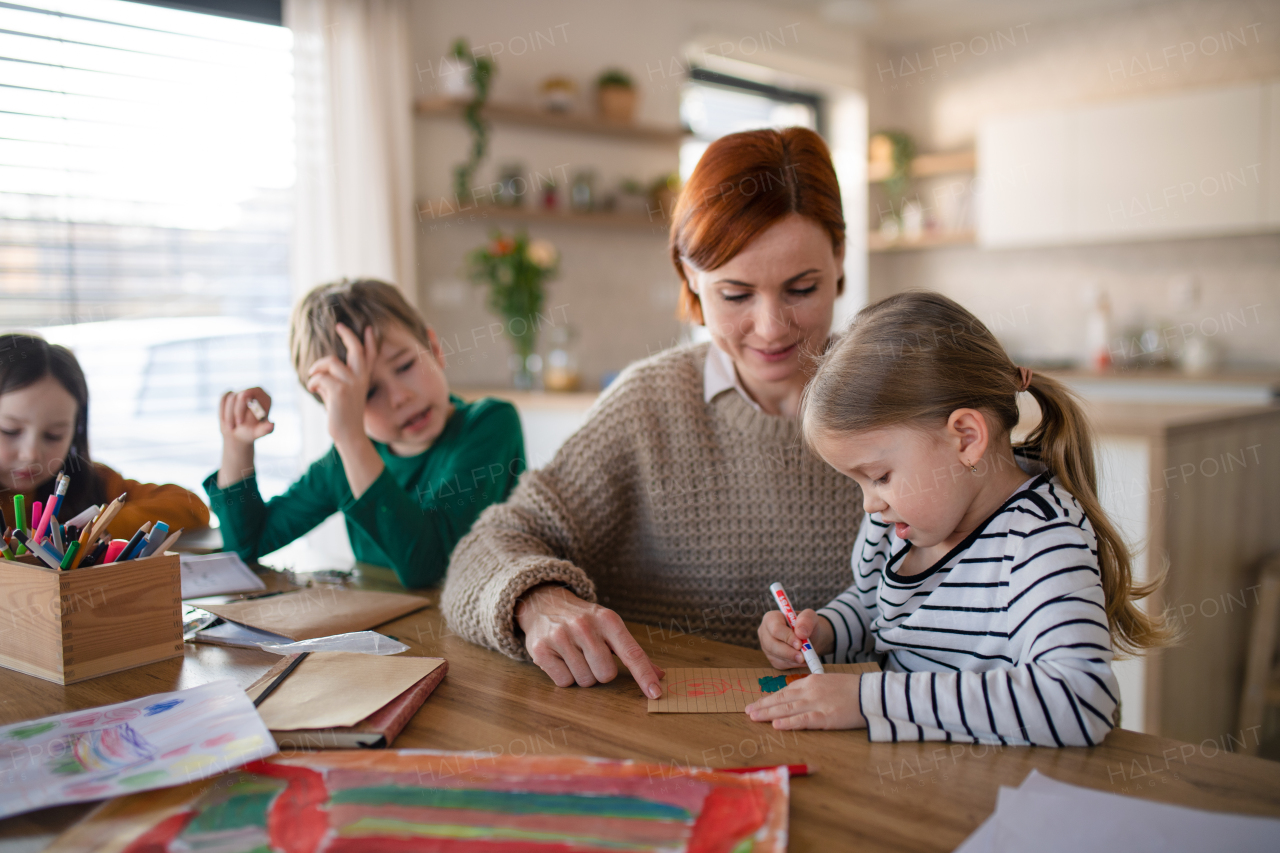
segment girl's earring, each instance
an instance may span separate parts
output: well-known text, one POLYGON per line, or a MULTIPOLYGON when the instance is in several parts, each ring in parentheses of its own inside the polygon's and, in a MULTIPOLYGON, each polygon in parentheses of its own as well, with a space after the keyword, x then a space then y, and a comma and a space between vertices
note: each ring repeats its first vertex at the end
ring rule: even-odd
POLYGON ((978 473, 976 469, 976 465, 971 465, 970 468, 971 472, 975 475, 978 473))

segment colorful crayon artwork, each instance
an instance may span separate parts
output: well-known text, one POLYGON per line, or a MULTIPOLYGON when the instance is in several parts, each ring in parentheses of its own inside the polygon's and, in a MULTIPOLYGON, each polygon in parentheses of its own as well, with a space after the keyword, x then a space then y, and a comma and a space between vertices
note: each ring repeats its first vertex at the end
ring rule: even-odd
MULTIPOLYGON (((768 693, 776 692, 792 682, 809 675, 807 671, 798 669, 787 672, 765 668, 668 668, 664 679, 660 682, 662 697, 656 700, 648 699, 648 713, 743 713, 746 706, 768 693)), ((843 673, 879 672, 879 667, 873 663, 827 665, 825 669, 828 674, 843 673)))
POLYGON ((251 703, 236 683, 228 679, 181 691, 0 727, 0 819, 47 806, 100 799, 179 784, 219 774, 243 763, 275 754, 278 747, 251 703))
POLYGON ((255 762, 223 776, 164 791, 121 798, 105 804, 54 842, 48 851, 120 851, 134 853, 215 849, 221 853, 276 850, 292 853, 378 853, 408 851, 483 853, 541 851, 552 853, 631 853, 670 851, 741 853, 782 853, 787 843, 788 777, 784 767, 745 774, 720 773, 694 768, 674 775, 667 766, 569 756, 499 756, 486 753, 443 753, 419 750, 361 751, 305 753, 255 762))

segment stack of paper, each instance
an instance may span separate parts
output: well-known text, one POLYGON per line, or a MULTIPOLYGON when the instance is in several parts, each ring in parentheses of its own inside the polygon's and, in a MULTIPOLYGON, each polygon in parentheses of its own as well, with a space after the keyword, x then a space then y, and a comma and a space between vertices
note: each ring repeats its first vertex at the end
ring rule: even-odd
POLYGON ((233 551, 199 555, 184 553, 180 555, 180 568, 183 599, 189 599, 215 595, 265 590, 265 583, 233 551))
POLYGON ((1093 790, 1063 783, 1032 771, 1019 788, 1000 787, 996 811, 955 852, 960 853, 1074 853, 1109 850, 1131 853, 1199 853, 1212 850, 1229 850, 1235 853, 1271 853, 1276 850, 1280 832, 1280 820, 1268 818, 1209 812, 1093 790))

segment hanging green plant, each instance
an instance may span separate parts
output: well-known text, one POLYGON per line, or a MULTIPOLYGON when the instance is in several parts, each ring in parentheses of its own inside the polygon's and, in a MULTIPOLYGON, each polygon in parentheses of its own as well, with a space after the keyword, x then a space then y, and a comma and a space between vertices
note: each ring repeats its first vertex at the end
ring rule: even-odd
POLYGON ((472 143, 468 160, 454 168, 455 195, 460 201, 468 197, 475 172, 487 151, 488 139, 488 127, 481 117, 481 111, 488 98, 490 81, 496 70, 496 64, 489 57, 477 57, 471 51, 466 40, 461 38, 453 44, 453 56, 462 64, 470 66, 469 79, 473 86, 473 98, 464 106, 463 117, 472 134, 472 143))

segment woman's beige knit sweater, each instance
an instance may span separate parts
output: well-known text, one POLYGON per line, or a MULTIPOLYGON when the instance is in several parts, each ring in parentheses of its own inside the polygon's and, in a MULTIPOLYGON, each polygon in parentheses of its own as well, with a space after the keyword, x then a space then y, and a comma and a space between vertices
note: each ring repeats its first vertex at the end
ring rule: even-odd
POLYGON ((756 628, 770 603, 769 584, 782 581, 797 609, 822 606, 851 583, 850 557, 862 515, 859 487, 802 446, 796 421, 757 412, 738 392, 723 392, 708 403, 702 398, 706 343, 671 350, 630 366, 593 407, 586 424, 569 439, 546 468, 525 473, 507 503, 488 508, 453 553, 440 604, 452 632, 516 658, 529 659, 512 620, 514 603, 528 588, 547 582, 561 582, 582 598, 609 607, 626 619, 651 625, 650 636, 656 643, 692 634, 746 646, 757 646, 756 628))

